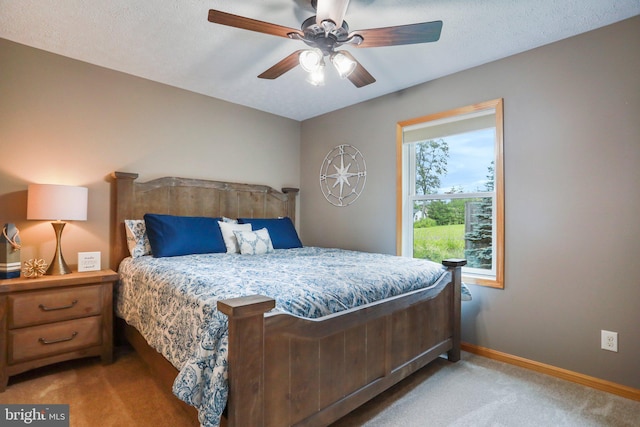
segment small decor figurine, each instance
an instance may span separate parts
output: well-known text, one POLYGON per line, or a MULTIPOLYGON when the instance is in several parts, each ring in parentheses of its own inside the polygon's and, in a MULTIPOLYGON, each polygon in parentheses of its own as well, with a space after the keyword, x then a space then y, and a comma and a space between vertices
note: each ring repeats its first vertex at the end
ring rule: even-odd
POLYGON ((16 278, 20 276, 20 250, 21 246, 20 242, 19 231, 14 224, 8 223, 3 226, 0 238, 0 279, 16 278))
POLYGON ((46 273, 47 267, 47 263, 42 259, 30 259, 29 261, 25 262, 24 266, 23 271, 24 276, 28 278, 36 278, 42 276, 46 273))

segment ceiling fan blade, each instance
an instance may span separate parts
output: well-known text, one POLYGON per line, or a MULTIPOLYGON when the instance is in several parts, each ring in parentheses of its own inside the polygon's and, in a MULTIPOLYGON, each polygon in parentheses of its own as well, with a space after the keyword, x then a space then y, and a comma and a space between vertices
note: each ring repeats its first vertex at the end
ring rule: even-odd
POLYGON ((294 33, 299 34, 302 38, 304 35, 300 30, 257 20, 211 9, 209 12, 208 19, 210 22, 233 27, 272 35, 289 38, 289 34, 294 33))
POLYGON ((258 78, 269 79, 275 79, 281 76, 281 75, 294 68, 299 64, 299 55, 304 50, 299 50, 294 52, 258 76, 258 78))
POLYGON ((353 45, 361 48, 391 46, 433 42, 439 40, 443 23, 439 21, 428 22, 398 26, 355 31, 348 36, 360 35, 363 39, 362 43, 353 45))
POLYGON ((354 71, 347 77, 356 87, 360 88, 375 82, 376 80, 349 52, 345 50, 341 50, 340 52, 348 57, 355 62, 357 65, 354 71))
POLYGON ((335 23, 338 28, 341 27, 349 4, 349 0, 316 0, 316 24, 321 25, 322 21, 329 19, 335 23))

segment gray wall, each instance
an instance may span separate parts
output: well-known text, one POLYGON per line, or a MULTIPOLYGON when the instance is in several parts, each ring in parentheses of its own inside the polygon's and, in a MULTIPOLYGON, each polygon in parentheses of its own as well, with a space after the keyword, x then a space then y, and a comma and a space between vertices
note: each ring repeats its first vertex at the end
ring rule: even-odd
POLYGON ((396 122, 495 98, 504 98, 505 114, 506 259, 505 290, 498 290, 472 286, 473 301, 463 304, 463 341, 640 389, 640 262, 636 259, 640 251, 640 193, 640 16, 629 20, 306 121, 302 123, 301 172, 301 238, 306 245, 332 246, 395 254, 396 122), (354 144, 365 156, 368 176, 365 191, 353 205, 340 209, 327 203, 319 190, 318 173, 323 158, 332 147, 344 143, 354 144), (611 353, 600 349, 600 329, 619 332, 619 353, 611 353))
POLYGON ((26 191, 28 183, 47 183, 89 186, 88 222, 70 222, 64 229, 63 251, 68 264, 77 264, 77 251, 102 251, 102 267, 108 267, 110 186, 105 177, 113 171, 138 172, 142 181, 168 175, 196 178, 204 178, 271 185, 275 188, 299 186, 299 159, 300 123, 295 121, 84 63, 0 39, 0 223, 13 222, 20 228, 23 245, 21 256, 23 261, 33 258, 51 259, 55 246, 53 228, 45 221, 26 221, 26 191))

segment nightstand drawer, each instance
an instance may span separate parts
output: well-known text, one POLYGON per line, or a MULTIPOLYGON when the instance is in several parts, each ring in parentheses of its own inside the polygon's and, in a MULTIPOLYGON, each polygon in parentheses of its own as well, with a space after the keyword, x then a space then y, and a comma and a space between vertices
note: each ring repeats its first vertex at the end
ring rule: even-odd
POLYGON ((99 285, 58 290, 42 291, 11 295, 9 297, 9 329, 15 328, 95 315, 100 314, 101 310, 101 293, 103 288, 99 285))
POLYGON ((26 360, 58 354, 101 344, 101 316, 95 316, 45 325, 9 331, 9 346, 8 363, 12 364, 26 360))

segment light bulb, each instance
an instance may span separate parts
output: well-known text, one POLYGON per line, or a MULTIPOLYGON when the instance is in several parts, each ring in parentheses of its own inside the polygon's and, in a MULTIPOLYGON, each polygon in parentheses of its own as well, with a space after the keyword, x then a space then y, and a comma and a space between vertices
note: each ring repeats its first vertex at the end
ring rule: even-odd
POLYGON ((323 86, 325 82, 324 69, 324 63, 321 63, 318 68, 314 71, 310 72, 307 78, 307 81, 311 84, 315 86, 323 86))
POLYGON ((346 55, 340 52, 334 53, 331 57, 331 61, 338 73, 341 78, 345 78, 349 76, 353 72, 357 66, 357 62, 353 60, 346 55))
POLYGON ((317 48, 315 49, 305 50, 300 53, 299 58, 299 62, 301 66, 305 71, 310 72, 314 72, 319 68, 322 61, 323 56, 321 51, 317 48))

